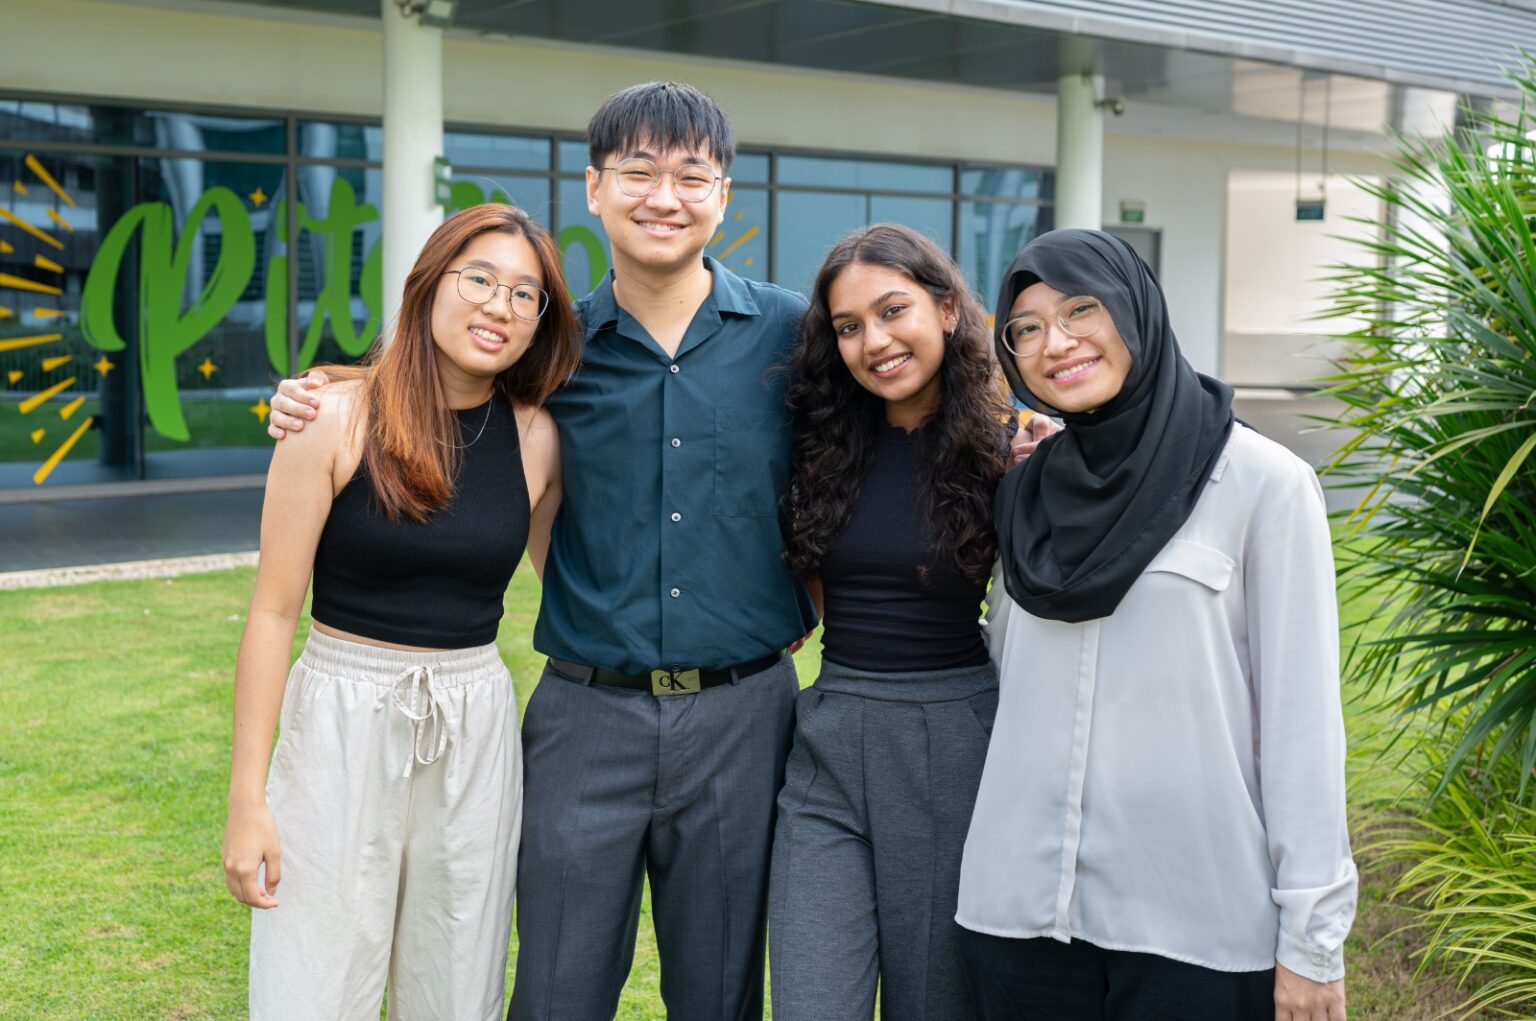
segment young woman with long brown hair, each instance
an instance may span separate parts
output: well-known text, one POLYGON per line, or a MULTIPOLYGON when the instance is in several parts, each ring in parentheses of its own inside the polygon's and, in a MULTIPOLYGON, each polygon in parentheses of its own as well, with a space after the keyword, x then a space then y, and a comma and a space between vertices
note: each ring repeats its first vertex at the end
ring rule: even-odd
POLYGON ((953 925, 962 842, 982 770, 998 685, 977 618, 996 553, 992 499, 1008 460, 1013 416, 1001 388, 986 320, 955 263, 931 241, 905 226, 878 224, 850 234, 833 247, 816 279, 788 392, 796 426, 786 504, 786 563, 824 593, 823 665, 814 686, 801 693, 775 838, 770 896, 770 950, 774 1016, 785 1021, 871 1019, 878 982, 883 1018, 970 1021, 970 1009, 953 925))
POLYGON ((489 204, 462 211, 433 232, 407 278, 395 337, 353 378, 332 385, 334 409, 277 447, 267 480, 258 575, 238 658, 229 811, 223 858, 230 893, 251 907, 250 1016, 284 1021, 376 1019, 387 979, 391 1017, 498 1020, 501 1010, 521 816, 521 757, 513 686, 494 644, 506 586, 525 549, 540 571, 560 490, 558 440, 552 420, 539 406, 579 363, 579 331, 549 232, 512 206, 489 204), (313 574, 313 627, 290 673, 293 636, 313 574))

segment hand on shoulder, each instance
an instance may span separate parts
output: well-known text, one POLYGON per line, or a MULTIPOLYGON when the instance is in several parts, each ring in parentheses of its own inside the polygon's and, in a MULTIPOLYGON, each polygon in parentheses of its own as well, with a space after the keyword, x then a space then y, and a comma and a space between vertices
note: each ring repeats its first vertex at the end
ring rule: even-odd
POLYGON ((320 393, 330 380, 322 370, 314 370, 302 377, 283 379, 271 401, 267 433, 275 440, 283 440, 288 434, 301 432, 307 421, 317 418, 320 405, 320 393))

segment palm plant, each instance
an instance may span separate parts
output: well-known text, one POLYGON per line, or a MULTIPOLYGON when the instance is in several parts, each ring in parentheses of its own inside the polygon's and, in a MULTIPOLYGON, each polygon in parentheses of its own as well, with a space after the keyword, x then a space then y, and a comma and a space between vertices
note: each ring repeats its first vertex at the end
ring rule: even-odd
POLYGON ((1482 116, 1472 135, 1450 133, 1436 141, 1400 139, 1394 179, 1362 184, 1380 200, 1384 213, 1361 245, 1361 265, 1334 267, 1334 312, 1364 323, 1346 336, 1355 351, 1328 390, 1346 405, 1342 423, 1355 433, 1328 469, 1336 479, 1367 493, 1348 518, 1350 556, 1341 570, 1345 591, 1381 604, 1350 644, 1348 665, 1371 691, 1399 705, 1408 717, 1433 714, 1448 738, 1440 789, 1474 758, 1512 753, 1519 768, 1519 797, 1525 798, 1536 759, 1536 459, 1536 162, 1536 61, 1513 76, 1526 100, 1514 114, 1482 116))
MULTIPOLYGON (((1507 799, 1505 793, 1517 786, 1515 756, 1507 755, 1476 770, 1458 772, 1420 816, 1399 816, 1395 825, 1381 827, 1361 853, 1368 857, 1397 859, 1408 864, 1395 885, 1394 895, 1408 899, 1421 909, 1419 922, 1427 930, 1419 973, 1434 962, 1474 988, 1456 1016, 1466 1018, 1490 1010, 1509 1016, 1530 1018, 1536 1003, 1536 809, 1507 799)), ((1424 750, 1428 763, 1444 768, 1444 753, 1431 747, 1424 750)))

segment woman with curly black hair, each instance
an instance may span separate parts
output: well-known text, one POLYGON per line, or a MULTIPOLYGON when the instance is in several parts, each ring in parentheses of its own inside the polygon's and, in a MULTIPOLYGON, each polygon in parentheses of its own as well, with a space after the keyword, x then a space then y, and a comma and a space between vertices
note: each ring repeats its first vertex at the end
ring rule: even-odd
POLYGON ((1013 419, 990 347, 990 328, 954 262, 926 237, 896 224, 878 224, 850 234, 833 247, 816 279, 787 393, 795 424, 790 487, 783 501, 787 565, 824 594, 823 672, 797 703, 794 742, 779 803, 770 894, 770 965, 776 1021, 871 1018, 878 983, 885 1019, 971 1019, 954 924, 962 843, 983 767, 998 683, 978 618, 996 553, 992 501, 1008 461, 1013 419))

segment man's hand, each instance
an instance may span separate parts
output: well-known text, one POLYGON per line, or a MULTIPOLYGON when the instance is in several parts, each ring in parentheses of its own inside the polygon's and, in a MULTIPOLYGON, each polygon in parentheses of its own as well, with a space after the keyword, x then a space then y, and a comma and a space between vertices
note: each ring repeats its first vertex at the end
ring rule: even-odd
POLYGON ((1277 963, 1274 995, 1276 1021, 1346 1021, 1344 983, 1342 979, 1329 982, 1316 982, 1302 976, 1277 963))
POLYGON ((281 440, 290 432, 302 431, 306 420, 314 418, 320 405, 320 397, 312 392, 330 382, 323 371, 315 370, 303 377, 295 379, 283 379, 272 399, 267 432, 274 440, 281 440))
MULTIPOLYGON (((1010 467, 1017 465, 1033 453, 1043 439, 1056 432, 1061 431, 1062 427, 1043 414, 1033 413, 1019 428, 1012 439, 1012 456, 1010 467)), ((274 398, 274 408, 277 402, 274 398)))

